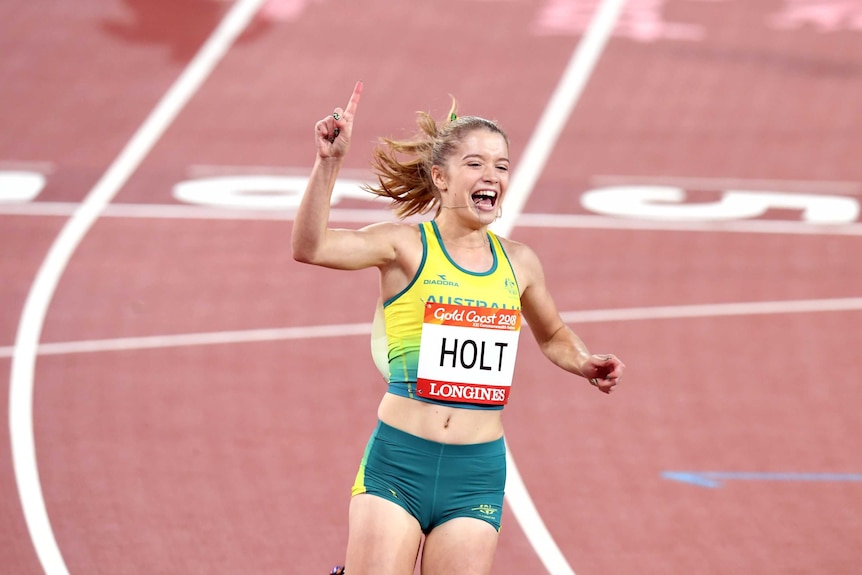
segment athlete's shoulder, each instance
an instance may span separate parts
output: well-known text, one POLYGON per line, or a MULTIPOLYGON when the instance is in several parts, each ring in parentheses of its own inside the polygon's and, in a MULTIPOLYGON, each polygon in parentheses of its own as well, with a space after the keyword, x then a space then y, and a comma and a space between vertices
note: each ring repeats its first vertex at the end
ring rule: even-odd
POLYGON ((543 276, 542 264, 537 254, 531 247, 524 243, 499 236, 497 236, 511 264, 519 283, 524 290, 525 288, 538 278, 543 276))
POLYGON ((409 239, 411 237, 419 238, 420 234, 420 227, 415 223, 411 223, 400 221, 387 221, 385 222, 380 222, 368 225, 363 228, 364 231, 377 235, 390 236, 394 239, 399 240, 409 239))
POLYGON ((520 242, 501 236, 495 234, 501 245, 506 252, 510 259, 533 258, 539 259, 538 258, 535 252, 527 244, 520 242))
POLYGON ((366 232, 373 235, 376 241, 385 243, 391 251, 391 259, 386 263, 395 265, 405 271, 415 269, 422 257, 424 247, 419 224, 400 221, 388 221, 370 225, 363 228, 366 232))

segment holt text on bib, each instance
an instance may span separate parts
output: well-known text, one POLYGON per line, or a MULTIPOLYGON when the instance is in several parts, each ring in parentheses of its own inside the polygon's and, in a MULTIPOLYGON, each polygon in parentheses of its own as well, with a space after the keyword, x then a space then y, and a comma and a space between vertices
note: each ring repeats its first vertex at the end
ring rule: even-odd
POLYGON ((417 377, 417 395, 436 400, 491 405, 503 405, 507 403, 513 378, 521 319, 519 310, 454 305, 439 303, 426 303, 421 339, 417 377))

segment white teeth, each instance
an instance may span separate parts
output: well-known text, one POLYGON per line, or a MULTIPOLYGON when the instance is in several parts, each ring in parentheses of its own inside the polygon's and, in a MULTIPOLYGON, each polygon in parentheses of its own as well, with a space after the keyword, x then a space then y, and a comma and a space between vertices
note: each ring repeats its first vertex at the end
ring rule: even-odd
MULTIPOLYGON (((489 209, 495 205, 497 200, 497 192, 493 190, 479 190, 471 195, 473 201, 476 206, 485 206, 489 209)), ((485 207, 481 209, 486 209, 485 207)))

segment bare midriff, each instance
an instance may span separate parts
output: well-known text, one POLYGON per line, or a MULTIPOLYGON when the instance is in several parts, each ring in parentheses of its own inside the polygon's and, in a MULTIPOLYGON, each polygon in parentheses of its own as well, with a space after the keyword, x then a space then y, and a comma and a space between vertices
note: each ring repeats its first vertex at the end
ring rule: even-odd
POLYGON ((481 410, 460 408, 421 401, 385 393, 378 409, 378 416, 380 420, 391 426, 416 436, 439 443, 456 444, 470 444, 490 442, 499 439, 503 434, 501 410, 481 410))

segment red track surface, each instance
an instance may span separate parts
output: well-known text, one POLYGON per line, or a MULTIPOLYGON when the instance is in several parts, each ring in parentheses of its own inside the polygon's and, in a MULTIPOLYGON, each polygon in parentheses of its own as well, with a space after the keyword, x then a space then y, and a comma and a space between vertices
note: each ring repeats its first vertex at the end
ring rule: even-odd
MULTIPOLYGON (((750 233, 711 229, 639 229, 635 220, 599 217, 580 204, 583 193, 608 184, 669 184, 688 177, 689 203, 718 201, 727 188, 862 199, 862 2, 735 0, 632 1, 528 200, 524 213, 585 215, 579 227, 517 226, 512 235, 539 251, 561 311, 860 298, 862 285, 859 221, 813 230, 795 210, 771 210, 753 220, 750 233), (817 233, 762 233, 780 221, 817 233)), ((862 373, 857 354, 862 308, 848 299, 834 311, 721 315, 718 307, 704 316, 599 320, 574 325, 594 350, 616 352, 629 366, 623 389, 608 399, 550 365, 526 336, 506 420, 508 442, 542 519, 577 574, 857 573, 862 559, 862 483, 855 481, 728 481, 714 489, 666 479, 663 471, 862 474, 862 373)), ((45 504, 62 557, 71 574, 322 574, 343 558, 349 488, 383 388, 371 362, 366 334, 251 342, 39 354, 33 384, 35 446, 45 504)), ((306 173, 313 158, 312 125, 347 98, 356 79, 366 82, 349 167, 362 176, 376 136, 403 134, 420 108, 443 115, 451 92, 464 112, 496 118, 509 130, 516 166, 583 30, 582 17, 595 2, 445 0, 423 3, 321 1, 269 2, 113 200, 116 205, 175 205, 173 185, 207 174, 306 173)), ((30 204, 0 203, 0 408, 0 574, 43 573, 25 522, 13 468, 8 418, 12 352, 25 300, 48 251, 70 214, 44 215, 44 209, 82 201, 222 18, 229 4, 209 0, 43 1, 6 0, 0 10, 0 171, 44 172, 47 184, 30 204)), ((375 273, 337 273, 296 264, 289 255, 290 218, 141 217, 135 210, 126 217, 101 217, 76 249, 51 299, 41 336, 42 343, 367 323, 376 295, 375 273)), ((508 509, 495 571, 503 575, 544 572, 539 559, 508 509)), ((338 207, 369 208, 355 199, 338 207)))

